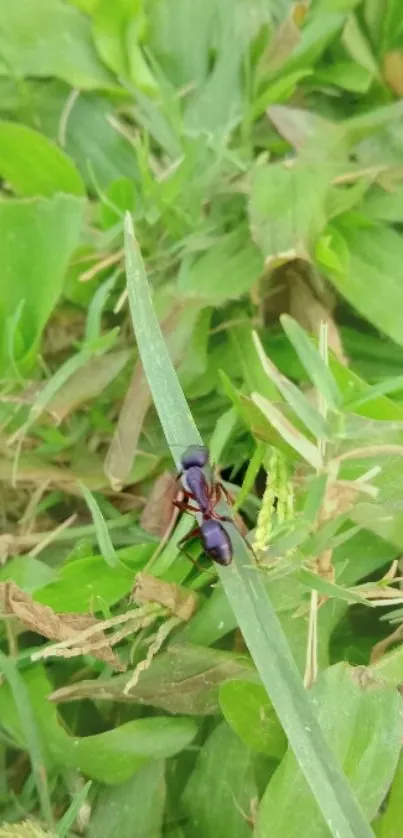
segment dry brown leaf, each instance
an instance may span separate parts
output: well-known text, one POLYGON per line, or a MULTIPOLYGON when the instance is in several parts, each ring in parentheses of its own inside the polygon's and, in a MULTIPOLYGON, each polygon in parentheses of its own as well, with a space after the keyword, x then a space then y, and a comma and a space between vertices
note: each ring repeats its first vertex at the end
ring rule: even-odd
POLYGON ((170 471, 166 471, 159 476, 154 483, 144 508, 140 521, 141 527, 146 531, 159 537, 163 537, 171 521, 173 514, 173 503, 178 493, 178 485, 177 480, 170 471))
POLYGON ((388 53, 385 55, 383 65, 383 75, 386 82, 395 93, 399 96, 403 96, 403 53, 397 50, 388 53))
POLYGON ((321 322, 326 323, 328 328, 328 344, 330 349, 341 363, 346 364, 348 363, 343 351, 341 340, 337 326, 333 318, 331 313, 325 305, 315 297, 310 287, 302 279, 298 274, 293 272, 292 280, 290 286, 290 314, 304 329, 318 336, 321 322))
MULTIPOLYGON (((73 638, 91 626, 101 625, 101 621, 91 616, 72 613, 57 613, 48 606, 36 602, 13 582, 0 583, 0 611, 5 615, 11 615, 17 618, 30 630, 51 640, 63 641, 73 638)), ((88 652, 112 666, 116 671, 124 671, 126 668, 110 647, 108 636, 100 629, 97 636, 98 644, 100 637, 106 642, 103 648, 88 652)))
POLYGON ((133 600, 139 604, 145 604, 151 602, 157 603, 165 607, 174 615, 184 621, 188 621, 194 613, 197 608, 197 598, 195 594, 185 589, 174 583, 169 583, 145 573, 138 573, 132 595, 133 600))

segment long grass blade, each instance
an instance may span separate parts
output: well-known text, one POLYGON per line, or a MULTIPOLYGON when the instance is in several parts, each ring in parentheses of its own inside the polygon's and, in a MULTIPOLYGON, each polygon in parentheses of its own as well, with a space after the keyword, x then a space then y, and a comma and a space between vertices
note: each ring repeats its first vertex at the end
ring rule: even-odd
POLYGON ((37 790, 43 819, 51 827, 53 820, 51 804, 46 776, 46 772, 42 752, 41 744, 27 688, 18 670, 15 662, 0 651, 0 670, 6 678, 11 689, 31 763, 33 776, 37 790))
MULTIPOLYGON (((250 553, 243 539, 236 529, 231 527, 231 533, 234 549, 234 561, 228 568, 218 568, 219 576, 257 669, 287 736, 293 750, 330 831, 335 838, 373 838, 373 834, 345 777, 324 738, 311 702, 304 688, 285 636, 267 594, 262 575, 252 565, 250 553)), ((159 416, 169 444, 182 445, 182 452, 187 445, 201 442, 162 337, 154 312, 144 266, 134 233, 131 217, 127 214, 125 220, 125 242, 127 279, 130 308, 139 351, 159 416)), ((180 458, 181 450, 173 446, 172 454, 176 462, 180 458)))

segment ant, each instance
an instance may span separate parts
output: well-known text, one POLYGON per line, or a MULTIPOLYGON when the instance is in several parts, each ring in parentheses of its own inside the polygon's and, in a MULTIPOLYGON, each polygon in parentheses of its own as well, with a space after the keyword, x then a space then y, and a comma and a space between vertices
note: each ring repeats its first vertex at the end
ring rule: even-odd
POLYGON ((184 477, 187 488, 183 492, 184 496, 182 500, 175 500, 174 505, 181 511, 201 514, 202 520, 200 526, 196 526, 180 543, 184 542, 194 537, 200 537, 206 554, 214 561, 223 566, 229 565, 232 561, 233 549, 230 537, 220 522, 225 521, 232 522, 231 518, 218 514, 215 508, 223 493, 229 501, 229 495, 222 484, 213 480, 209 483, 202 469, 208 464, 209 456, 208 449, 203 446, 197 445, 189 447, 181 457, 182 470, 178 473, 178 479, 184 477))

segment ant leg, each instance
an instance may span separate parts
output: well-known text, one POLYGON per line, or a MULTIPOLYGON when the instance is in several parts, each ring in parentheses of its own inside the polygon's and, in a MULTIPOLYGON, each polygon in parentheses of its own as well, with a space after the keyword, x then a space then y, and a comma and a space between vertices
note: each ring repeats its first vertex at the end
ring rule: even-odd
POLYGON ((200 511, 199 507, 192 506, 186 501, 188 500, 175 500, 171 503, 181 511, 185 512, 194 513, 199 513, 200 511))
POLYGON ((177 546, 179 547, 180 545, 193 538, 198 537, 202 534, 201 533, 200 527, 196 526, 191 532, 186 535, 178 542, 177 546))
POLYGON ((192 564, 202 573, 206 573, 212 576, 216 576, 215 575, 212 571, 207 569, 208 568, 202 568, 199 564, 197 560, 192 557, 185 551, 181 551, 192 564))

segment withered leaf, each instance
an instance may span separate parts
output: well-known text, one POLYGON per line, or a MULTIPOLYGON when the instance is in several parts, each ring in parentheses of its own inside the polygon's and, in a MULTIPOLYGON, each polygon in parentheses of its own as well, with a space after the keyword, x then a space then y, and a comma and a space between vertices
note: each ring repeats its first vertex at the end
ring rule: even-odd
MULTIPOLYGON (((58 613, 48 606, 36 602, 12 581, 0 583, 0 609, 3 615, 11 615, 19 619, 28 629, 49 639, 59 641, 68 640, 77 636, 84 630, 97 625, 101 625, 101 621, 93 617, 74 613, 58 613)), ((105 646, 89 652, 99 659, 109 664, 117 671, 125 671, 125 666, 109 645, 108 636, 100 629, 96 636, 98 647, 100 639, 105 639, 105 646)))
POLYGON ((149 669, 145 671, 129 695, 123 691, 131 676, 127 675, 100 680, 87 680, 56 690, 49 698, 55 702, 65 702, 89 698, 93 700, 107 700, 153 706, 174 714, 211 715, 219 713, 218 694, 220 685, 230 679, 256 680, 257 676, 251 662, 247 657, 229 652, 191 645, 172 645, 163 653, 154 659, 149 669))
POLYGON ((132 596, 134 601, 140 604, 155 602, 165 607, 174 615, 187 622, 194 613, 197 607, 197 596, 192 592, 174 583, 169 583, 143 572, 137 574, 132 596))
POLYGON ((178 491, 178 484, 176 479, 171 472, 165 471, 155 481, 149 495, 140 520, 141 527, 146 531, 157 536, 163 537, 172 519, 174 510, 173 503, 178 491))

